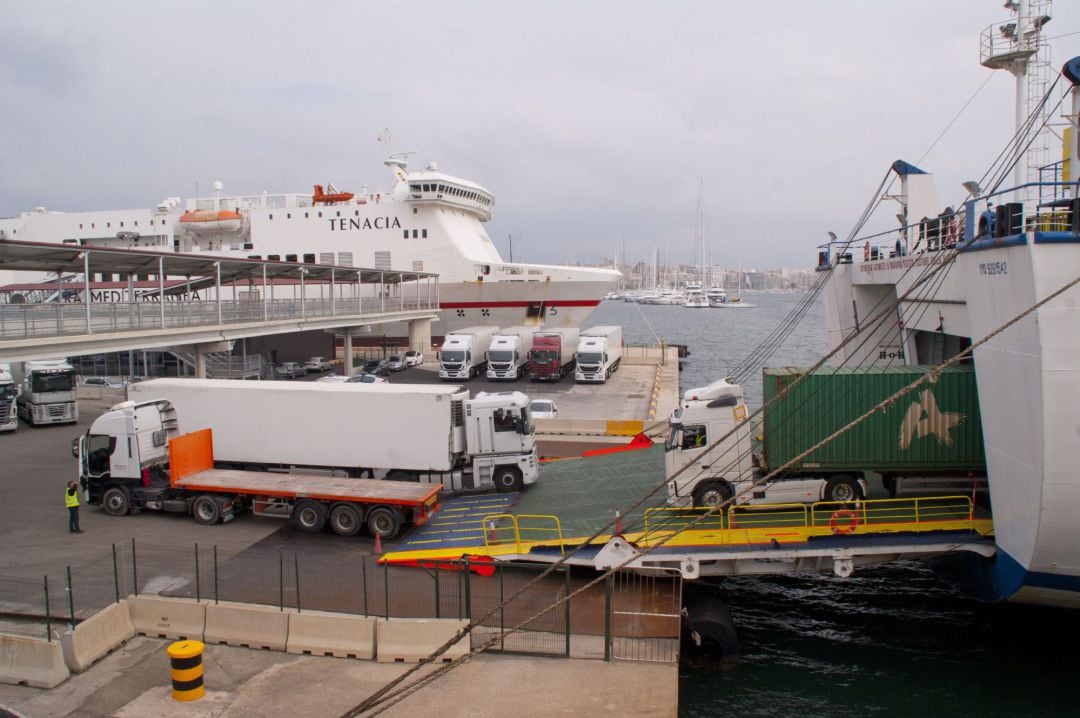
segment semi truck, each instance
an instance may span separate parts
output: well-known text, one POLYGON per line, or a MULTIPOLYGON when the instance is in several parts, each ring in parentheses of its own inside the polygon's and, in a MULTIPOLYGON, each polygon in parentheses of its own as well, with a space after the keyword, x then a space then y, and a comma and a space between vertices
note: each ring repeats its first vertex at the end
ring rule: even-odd
POLYGON ((576 357, 575 381, 604 383, 619 367, 622 355, 622 326, 596 326, 581 332, 576 357))
POLYGON ((17 429, 18 421, 16 403, 16 386, 8 364, 0 364, 0 432, 13 431, 17 429))
POLYGON ((530 351, 528 372, 532 381, 558 381, 573 369, 580 333, 578 328, 557 328, 534 333, 532 350, 530 351))
POLYGON ((353 536, 366 526, 370 533, 385 539, 394 538, 405 524, 422 524, 440 507, 438 485, 312 475, 281 474, 215 468, 213 431, 209 428, 181 435, 176 410, 168 399, 141 402, 125 401, 97 418, 73 448, 78 460, 80 484, 90 505, 101 506, 109 515, 120 516, 145 510, 188 514, 204 526, 229 521, 249 508, 255 515, 288 518, 302 531, 316 533, 328 525, 339 535, 353 536))
POLYGON ((76 397, 76 373, 74 367, 64 359, 27 361, 11 365, 13 376, 19 387, 16 403, 19 417, 32 426, 48 424, 76 423, 80 417, 76 397))
POLYGON ((491 380, 516 380, 522 377, 527 370, 529 353, 532 348, 534 334, 541 329, 535 326, 517 326, 500 330, 493 336, 487 359, 487 378, 491 380))
POLYGON ((806 376, 802 383, 782 393, 807 371, 796 368, 768 368, 763 371, 765 408, 758 437, 749 424, 741 386, 725 380, 685 392, 679 408, 670 416, 665 462, 669 504, 711 506, 728 503, 855 502, 866 497, 870 480, 881 480, 886 490, 895 495, 908 483, 916 492, 985 489, 986 466, 974 371, 970 366, 943 369, 936 383, 925 384, 804 457, 797 457, 933 368, 923 365, 850 369, 823 368, 806 376), (779 466, 787 468, 764 484, 762 479, 779 466))
POLYGON ((443 380, 469 380, 485 371, 488 351, 493 337, 498 331, 498 327, 484 326, 474 326, 445 335, 439 356, 440 365, 439 378, 443 380))
POLYGON ((174 407, 182 434, 209 427, 215 432, 215 457, 220 467, 310 473, 314 470, 351 476, 377 475, 443 485, 448 491, 494 489, 512 492, 537 481, 539 470, 528 398, 520 392, 478 393, 473 399, 462 386, 301 382, 249 382, 230 380, 167 378, 130 384, 127 399, 142 402, 167 398, 174 407))

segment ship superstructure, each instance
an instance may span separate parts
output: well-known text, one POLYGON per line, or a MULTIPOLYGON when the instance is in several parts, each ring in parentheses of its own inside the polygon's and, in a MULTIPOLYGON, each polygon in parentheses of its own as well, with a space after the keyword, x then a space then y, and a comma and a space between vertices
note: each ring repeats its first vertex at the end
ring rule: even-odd
MULTIPOLYGON (((622 275, 612 269, 505 263, 482 225, 493 217, 494 195, 478 184, 440 171, 433 162, 421 171, 408 172, 404 156, 392 154, 385 163, 394 173, 394 186, 388 191, 339 192, 330 184, 330 192, 274 194, 226 195, 217 182, 213 196, 190 199, 167 198, 153 208, 80 212, 52 212, 42 208, 0 221, 0 238, 44 242, 171 251, 274 260, 439 273, 440 311, 439 334, 475 324, 579 326, 622 275)), ((11 276, 0 276, 0 286, 17 280, 11 276)))

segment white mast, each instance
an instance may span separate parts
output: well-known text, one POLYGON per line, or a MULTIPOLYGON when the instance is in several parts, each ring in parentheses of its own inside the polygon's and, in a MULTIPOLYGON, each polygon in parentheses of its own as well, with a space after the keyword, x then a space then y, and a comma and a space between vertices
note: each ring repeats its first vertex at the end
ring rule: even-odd
MULTIPOLYGON (((1042 27, 1050 21, 1051 0, 1006 0, 1005 5, 1014 15, 1010 20, 992 25, 982 32, 980 45, 981 65, 991 69, 1005 69, 1015 76, 1015 126, 1018 133, 1026 122, 1031 108, 1045 93, 1048 77, 1049 57, 1039 57, 1040 50, 1047 56, 1050 50, 1042 40, 1042 27)), ((1037 179, 1038 170, 1045 162, 1046 147, 1041 143, 1032 145, 1032 150, 1022 149, 1014 168, 1013 185, 1018 186, 1037 179)), ((1015 200, 1023 199, 1019 190, 1015 200)))

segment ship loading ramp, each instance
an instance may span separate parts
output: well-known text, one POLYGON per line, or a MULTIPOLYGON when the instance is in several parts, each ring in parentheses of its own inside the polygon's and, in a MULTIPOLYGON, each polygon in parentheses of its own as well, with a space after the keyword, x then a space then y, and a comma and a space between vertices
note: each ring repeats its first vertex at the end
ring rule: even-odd
POLYGON ((645 449, 546 463, 541 480, 524 493, 446 500, 437 520, 411 531, 384 560, 389 563, 411 564, 473 558, 483 561, 564 562, 603 570, 617 566, 630 570, 660 574, 680 573, 684 577, 785 573, 828 570, 845 577, 859 566, 966 551, 988 557, 996 553, 991 517, 968 496, 937 496, 896 499, 870 499, 851 504, 832 502, 729 507, 705 517, 706 510, 668 507, 664 489, 655 490, 640 508, 618 518, 622 531, 608 529, 616 514, 656 489, 664 473, 662 446, 645 449), (591 535, 606 530, 589 542, 591 535))

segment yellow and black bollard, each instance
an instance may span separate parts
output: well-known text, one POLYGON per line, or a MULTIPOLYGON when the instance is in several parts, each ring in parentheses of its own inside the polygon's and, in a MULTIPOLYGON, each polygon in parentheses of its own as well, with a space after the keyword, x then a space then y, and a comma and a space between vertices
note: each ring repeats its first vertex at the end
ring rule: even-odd
POLYGON ((170 658, 172 685, 172 698, 177 701, 193 701, 204 697, 204 689, 202 656, 204 649, 204 645, 201 641, 187 640, 172 643, 168 648, 167 652, 170 658))

